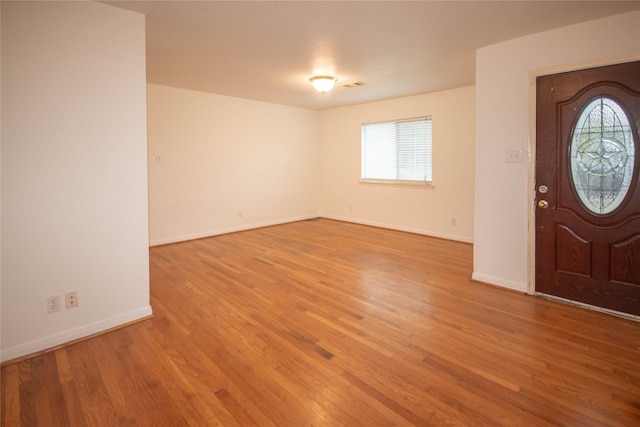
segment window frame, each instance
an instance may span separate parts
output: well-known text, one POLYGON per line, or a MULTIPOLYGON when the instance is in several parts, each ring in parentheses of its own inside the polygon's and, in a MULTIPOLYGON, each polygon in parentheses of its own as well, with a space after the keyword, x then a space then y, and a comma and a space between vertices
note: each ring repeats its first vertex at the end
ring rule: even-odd
POLYGON ((407 187, 434 188, 433 179, 433 117, 428 115, 414 117, 361 123, 360 130, 360 178, 359 183, 363 184, 384 185, 407 187), (420 120, 430 121, 430 141, 427 137, 427 146, 431 150, 430 156, 425 155, 427 162, 430 161, 431 176, 431 180, 416 180, 398 179, 376 178, 369 178, 363 177, 364 171, 364 164, 365 142, 363 133, 365 126, 369 125, 384 124, 395 124, 405 122, 422 121, 420 120))

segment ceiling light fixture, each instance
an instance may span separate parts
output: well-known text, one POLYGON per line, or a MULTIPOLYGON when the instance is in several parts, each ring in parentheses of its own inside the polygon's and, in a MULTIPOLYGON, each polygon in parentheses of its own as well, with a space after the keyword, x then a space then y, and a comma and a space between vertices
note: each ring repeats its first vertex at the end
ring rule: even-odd
POLYGON ((323 93, 330 91, 334 86, 337 80, 337 78, 330 76, 315 76, 310 78, 310 80, 317 91, 323 93))

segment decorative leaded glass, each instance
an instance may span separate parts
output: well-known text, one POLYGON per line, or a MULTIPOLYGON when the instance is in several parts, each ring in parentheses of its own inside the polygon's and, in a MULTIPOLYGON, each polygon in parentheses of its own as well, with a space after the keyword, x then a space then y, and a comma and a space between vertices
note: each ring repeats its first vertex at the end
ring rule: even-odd
POLYGON ((612 212, 621 204, 629 190, 633 175, 635 150, 633 136, 629 119, 618 103, 611 98, 600 97, 591 101, 580 114, 574 127, 570 150, 570 161, 573 184, 581 201, 585 207, 595 214, 606 214, 612 212))

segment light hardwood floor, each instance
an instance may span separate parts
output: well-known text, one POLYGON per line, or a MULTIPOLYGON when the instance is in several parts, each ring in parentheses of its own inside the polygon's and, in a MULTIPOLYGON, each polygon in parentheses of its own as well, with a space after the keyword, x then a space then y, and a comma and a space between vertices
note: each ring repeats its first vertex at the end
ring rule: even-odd
POLYGON ((470 282, 472 245, 346 223, 318 219, 151 248, 151 301, 155 315, 152 319, 2 368, 2 425, 77 426, 374 426, 409 425, 432 426, 640 426, 640 323, 470 282))

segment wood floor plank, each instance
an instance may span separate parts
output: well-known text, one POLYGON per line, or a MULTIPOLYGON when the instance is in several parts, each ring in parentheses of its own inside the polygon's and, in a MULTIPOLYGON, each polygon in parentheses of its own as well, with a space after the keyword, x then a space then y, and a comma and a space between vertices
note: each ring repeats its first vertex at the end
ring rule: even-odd
MULTIPOLYGON (((20 381, 19 385, 20 407, 20 425, 25 426, 37 426, 39 421, 37 417, 37 386, 33 378, 32 371, 32 365, 37 362, 36 358, 19 362, 19 375, 20 381)), ((40 420, 41 425, 44 420, 40 420)))
POLYGON ((324 219, 316 219, 150 248, 151 301, 154 318, 2 368, 2 426, 340 426, 625 426, 640 425, 640 323, 470 281, 473 249, 469 244, 324 219))
POLYGON ((40 363, 34 363, 32 367, 34 375, 38 382, 36 387, 38 391, 38 396, 36 402, 39 420, 47 420, 51 419, 60 420, 63 425, 69 424, 69 418, 63 391, 58 372, 54 353, 48 353, 36 360, 40 363))
POLYGON ((140 419, 145 420, 145 413, 139 413, 137 404, 138 398, 135 394, 135 389, 132 385, 131 379, 121 361, 117 352, 123 348, 122 342, 116 338, 121 334, 112 334, 112 336, 99 337, 95 340, 99 351, 102 356, 98 367, 98 371, 111 401, 114 410, 113 415, 121 425, 134 425, 140 419))
POLYGON ((61 348, 54 351, 58 371, 59 379, 64 397, 65 407, 67 411, 69 419, 69 425, 74 426, 83 426, 87 424, 84 417, 80 395, 77 387, 73 369, 69 362, 68 358, 66 348, 61 348))
POLYGON ((69 347, 66 349, 70 365, 72 366, 73 372, 74 384, 77 388, 84 419, 87 426, 98 426, 107 422, 112 422, 116 413, 111 400, 100 375, 99 368, 105 358, 105 354, 98 352, 98 348, 96 340, 88 340, 69 347))
POLYGON ((21 417, 20 416, 21 407, 20 402, 20 377, 18 364, 12 364, 3 368, 0 378, 2 384, 1 407, 0 411, 2 425, 10 426, 11 425, 19 425, 21 417))

